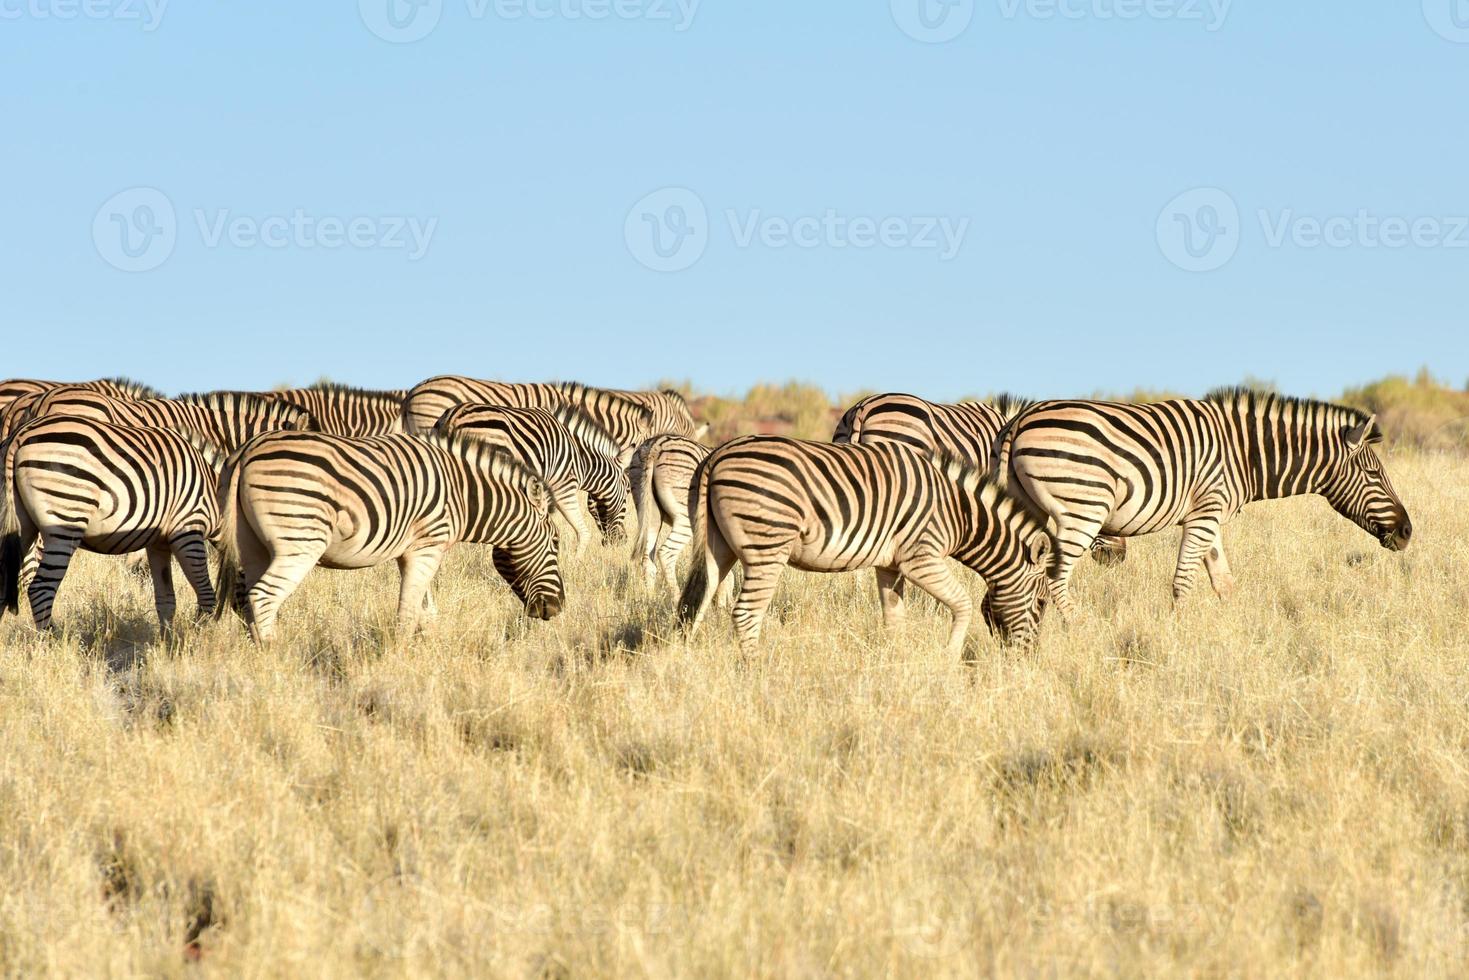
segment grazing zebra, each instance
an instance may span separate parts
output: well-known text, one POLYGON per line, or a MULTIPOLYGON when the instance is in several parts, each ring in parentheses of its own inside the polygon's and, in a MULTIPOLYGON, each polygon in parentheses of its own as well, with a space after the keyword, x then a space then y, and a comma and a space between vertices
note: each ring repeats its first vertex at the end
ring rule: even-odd
MULTIPOLYGON (((848 408, 837 424, 832 441, 868 444, 881 441, 891 441, 910 445, 929 453, 944 453, 985 473, 990 471, 998 438, 1006 425, 1035 402, 1004 393, 986 402, 933 403, 909 394, 886 393, 867 396, 848 408)), ((1104 535, 1098 537, 1091 550, 1092 558, 1105 565, 1121 564, 1126 558, 1126 539, 1104 535)))
POLYGON ((1311 493, 1324 495, 1336 510, 1395 551, 1408 546, 1412 525, 1373 447, 1383 438, 1374 417, 1342 406, 1240 390, 1219 390, 1202 400, 1175 400, 1143 405, 1085 401, 1053 401, 1036 404, 1014 421, 997 446, 997 475, 1056 522, 1059 553, 1051 590, 1063 616, 1072 612, 1068 583, 1076 562, 1098 533, 1133 536, 1181 525, 1184 531, 1173 582, 1175 600, 1192 591, 1201 560, 1221 598, 1233 592, 1234 583, 1221 539, 1221 526, 1249 502, 1311 493))
POLYGON ((33 418, 68 415, 98 419, 121 424, 171 429, 186 435, 219 458, 210 460, 215 464, 257 434, 284 429, 315 431, 318 425, 310 413, 293 405, 252 394, 237 392, 217 392, 184 395, 176 398, 116 399, 96 391, 67 387, 54 389, 41 396, 33 411, 33 418))
POLYGON ((710 450, 694 440, 675 435, 660 435, 646 441, 638 449, 629 471, 638 521, 634 555, 642 564, 647 584, 654 585, 660 572, 671 588, 677 590, 676 573, 677 560, 692 534, 689 512, 689 491, 697 467, 710 454, 710 450))
POLYGON ((29 379, 12 379, 0 381, 0 412, 19 397, 40 394, 57 387, 74 387, 97 391, 119 398, 149 398, 162 397, 162 393, 144 384, 120 377, 81 382, 63 382, 29 379))
POLYGON ((875 567, 885 622, 891 625, 902 618, 903 579, 910 580, 950 609, 954 617, 947 649, 961 653, 973 609, 967 587, 953 575, 946 558, 953 557, 977 572, 989 586, 982 608, 988 625, 1006 639, 1027 646, 1032 641, 1045 604, 1052 543, 1043 525, 1016 501, 973 469, 947 458, 936 461, 912 449, 890 443, 851 445, 810 442, 769 435, 738 438, 716 449, 698 469, 689 497, 698 557, 680 598, 680 619, 691 631, 703 616, 714 590, 739 560, 745 576, 732 614, 740 645, 747 654, 757 647, 763 618, 782 570, 788 564, 807 571, 835 572, 875 567))
POLYGON ((629 453, 621 453, 611 436, 578 410, 564 406, 553 413, 543 410, 467 404, 453 407, 436 422, 435 431, 445 435, 456 433, 499 447, 540 477, 550 490, 554 506, 574 530, 576 554, 580 556, 592 534, 585 521, 577 490, 585 490, 593 517, 606 543, 625 538, 629 487, 626 469, 629 453))
POLYGON ((551 619, 565 602, 554 528, 549 519, 550 496, 543 482, 496 448, 473 440, 430 436, 344 437, 313 433, 277 432, 257 437, 229 458, 220 479, 221 544, 224 550, 220 594, 245 601, 252 636, 259 642, 272 638, 278 609, 313 567, 366 568, 397 558, 401 579, 397 619, 409 631, 416 627, 432 578, 449 547, 458 542, 492 544, 494 565, 533 618, 551 619))
POLYGON ((51 416, 27 423, 6 446, 0 504, 3 537, 0 541, 0 611, 18 612, 22 560, 40 538, 45 542, 38 569, 28 588, 29 605, 37 629, 49 630, 56 593, 77 548, 114 556, 145 549, 153 579, 156 611, 163 631, 170 629, 176 606, 169 555, 176 557, 197 596, 201 613, 209 613, 216 604, 204 545, 217 535, 219 523, 214 474, 197 448, 178 433, 67 416, 51 416))
POLYGON ((652 413, 649 435, 667 434, 683 436, 694 439, 702 438, 708 432, 708 424, 696 422, 686 400, 680 392, 672 389, 664 389, 656 391, 640 391, 605 389, 609 393, 647 407, 652 413))
POLYGON ((529 384, 484 381, 456 376, 440 376, 424 381, 410 390, 404 402, 403 413, 405 427, 408 432, 429 432, 448 409, 460 404, 479 404, 552 410, 570 405, 579 409, 614 437, 621 451, 633 449, 653 432, 653 410, 612 393, 572 382, 529 384))
POLYGON ((329 434, 355 436, 392 435, 404 432, 402 406, 407 393, 403 390, 371 390, 330 383, 323 383, 309 387, 259 393, 264 397, 279 400, 303 409, 316 419, 321 431, 329 434))

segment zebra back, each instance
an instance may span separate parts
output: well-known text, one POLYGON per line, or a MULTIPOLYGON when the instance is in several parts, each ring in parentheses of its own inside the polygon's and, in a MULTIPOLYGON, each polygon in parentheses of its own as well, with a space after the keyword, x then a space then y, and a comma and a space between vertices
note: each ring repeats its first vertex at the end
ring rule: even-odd
POLYGON ((341 435, 362 436, 395 434, 403 431, 403 402, 407 392, 402 390, 371 390, 330 383, 323 383, 307 387, 260 393, 265 397, 275 399, 304 409, 316 419, 321 431, 341 435))
POLYGON ((610 433, 621 448, 634 447, 645 438, 653 419, 651 410, 612 393, 573 382, 545 383, 515 383, 488 381, 456 376, 440 376, 423 382, 411 389, 404 403, 403 414, 406 430, 412 432, 429 432, 445 411, 457 404, 473 403, 551 410, 567 404, 577 407, 610 433))
POLYGON ((930 454, 947 454, 985 472, 989 470, 996 440, 1009 421, 1031 403, 1007 394, 985 401, 952 404, 934 403, 905 393, 886 393, 866 397, 849 408, 839 421, 832 441, 869 444, 884 441, 905 444, 930 454))

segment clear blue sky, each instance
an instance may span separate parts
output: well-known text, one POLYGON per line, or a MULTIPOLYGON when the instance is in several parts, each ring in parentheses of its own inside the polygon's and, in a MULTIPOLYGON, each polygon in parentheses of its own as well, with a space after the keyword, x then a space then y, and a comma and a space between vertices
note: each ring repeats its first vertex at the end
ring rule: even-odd
POLYGON ((369 386, 401 386, 443 371, 510 379, 572 378, 624 387, 675 377, 718 392, 795 376, 834 390, 905 389, 940 398, 1007 389, 1040 396, 1147 386, 1199 391, 1253 374, 1305 395, 1425 365, 1458 386, 1469 377, 1469 234, 1455 219, 1469 211, 1469 8, 1452 21, 1449 0, 1392 3, 1234 0, 1221 24, 1205 0, 1150 0, 1160 16, 1108 17, 1143 0, 1014 0, 957 0, 963 31, 944 43, 924 43, 915 0, 702 0, 687 24, 676 0, 431 0, 422 10, 396 0, 397 22, 385 20, 387 0, 168 4, 155 25, 145 0, 0 0, 0 164, 8 204, 0 228, 0 375, 75 378, 124 373, 172 390, 312 381, 321 374, 369 386), (686 227, 699 216, 633 208, 646 195, 666 187, 689 189, 707 212, 696 262, 676 272, 646 268, 639 229, 686 227), (103 202, 137 186, 161 190, 176 216, 171 252, 148 272, 114 268, 120 237, 162 227, 130 197, 110 213, 103 202), (314 247, 282 223, 298 211, 312 220, 365 218, 361 246, 314 247), (958 252, 910 246, 929 217, 967 223, 958 252), (1420 223, 1420 242, 1385 248, 1357 216, 1420 223), (400 216, 431 230, 426 249, 377 247, 400 216), (779 223, 831 212, 839 230, 804 225, 810 248, 784 244, 779 223), (1196 249, 1223 240, 1195 272, 1171 235, 1187 233, 1196 249), (891 219, 890 243, 863 241, 850 223, 891 219), (1341 217, 1334 246, 1313 245, 1309 221, 1341 217), (434 26, 420 41, 396 44, 373 34, 369 22, 388 32, 434 26), (1192 188, 1218 188, 1190 199, 1182 216, 1164 208, 1192 188), (211 234, 242 217, 242 245, 211 234), (275 235, 281 248, 252 243, 251 229, 275 235))

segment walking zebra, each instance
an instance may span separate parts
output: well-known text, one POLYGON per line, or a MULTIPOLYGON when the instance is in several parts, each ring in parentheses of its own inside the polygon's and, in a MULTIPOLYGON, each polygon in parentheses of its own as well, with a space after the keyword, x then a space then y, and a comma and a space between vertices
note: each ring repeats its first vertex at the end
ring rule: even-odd
POLYGON ((315 431, 317 423, 310 413, 293 405, 242 392, 215 392, 183 395, 176 398, 116 399, 97 391, 67 387, 54 389, 41 396, 33 411, 34 418, 67 415, 104 420, 120 424, 171 429, 191 438, 215 464, 257 434, 282 429, 315 431))
POLYGON ((613 393, 572 382, 528 384, 485 381, 456 376, 440 376, 424 381, 410 390, 404 402, 403 413, 405 427, 408 432, 429 432, 448 409, 460 404, 481 404, 523 408, 538 408, 551 411, 567 405, 578 408, 612 436, 621 450, 633 449, 652 433, 654 416, 651 409, 613 393))
POLYGON ((18 612, 22 560, 41 537, 44 546, 38 570, 29 584, 28 600, 37 629, 50 629, 55 596, 77 548, 115 556, 145 549, 154 584, 155 607, 162 631, 170 628, 176 605, 169 555, 176 557, 198 598, 201 613, 209 613, 216 604, 204 545, 218 534, 218 518, 214 474, 199 451, 181 435, 164 429, 135 427, 69 416, 53 416, 30 421, 6 446, 0 502, 0 611, 18 612))
POLYGON ((564 599, 555 532, 549 518, 550 496, 542 481, 494 447, 467 439, 425 436, 342 437, 316 433, 279 432, 258 436, 229 459, 220 480, 221 544, 226 553, 220 584, 221 595, 244 599, 252 636, 259 642, 272 638, 279 607, 317 564, 330 568, 367 568, 397 558, 401 579, 397 614, 401 626, 414 630, 434 575, 447 550, 457 542, 492 544, 494 565, 533 618, 550 619, 560 612, 564 599))
POLYGON ((370 390, 332 383, 321 383, 307 388, 288 389, 259 393, 264 397, 281 401, 307 411, 317 422, 321 431, 329 434, 355 436, 391 435, 403 432, 403 402, 407 394, 405 390, 370 390))
POLYGON ((1036 404, 1014 421, 997 446, 997 474, 1056 521, 1059 552, 1051 590, 1062 615, 1072 612, 1068 583, 1076 562, 1099 532, 1132 537, 1181 524, 1184 530, 1173 583, 1175 600, 1192 591, 1201 560, 1221 598, 1233 592, 1234 583, 1221 538, 1221 526, 1249 502, 1311 493, 1323 495, 1338 512, 1396 551, 1408 546, 1412 524, 1373 447, 1383 438, 1374 418, 1348 407, 1240 390, 1219 390, 1202 400, 1176 400, 1144 405, 1083 401, 1053 401, 1036 404))
POLYGON ((634 555, 642 564, 647 585, 654 585, 660 572, 671 588, 677 590, 676 567, 678 558, 693 532, 689 516, 689 491, 697 467, 710 454, 710 450, 694 440, 674 435, 660 435, 646 441, 636 451, 629 472, 638 524, 634 555))
POLYGON ((437 422, 434 430, 445 435, 456 433, 499 447, 542 479, 551 493, 554 507, 565 518, 575 534, 575 554, 581 555, 590 536, 577 490, 585 490, 595 522, 606 543, 625 538, 629 487, 626 469, 628 453, 621 453, 612 437, 581 412, 565 406, 553 411, 481 405, 458 405, 446 412, 437 422))
POLYGON ((686 400, 680 392, 670 389, 647 391, 604 389, 611 394, 644 406, 652 412, 649 435, 667 434, 683 436, 694 439, 702 438, 708 432, 708 424, 696 422, 686 400))
POLYGON ((1031 643, 1045 605, 1052 542, 1044 527, 1023 507, 975 470, 949 459, 934 460, 910 448, 890 443, 851 445, 808 442, 769 435, 738 438, 716 449, 699 467, 689 497, 698 557, 680 598, 680 619, 690 631, 698 625, 716 588, 739 560, 745 575, 732 615, 741 647, 747 653, 756 649, 764 615, 782 570, 788 564, 804 570, 832 572, 878 568, 878 591, 888 625, 902 619, 903 579, 910 580, 950 609, 954 618, 947 645, 952 654, 961 653, 973 609, 967 587, 954 577, 946 558, 953 557, 977 572, 989 585, 982 609, 991 629, 1021 646, 1031 643))
MULTIPOLYGON (((1035 402, 1004 393, 987 402, 935 403, 905 393, 886 393, 867 396, 846 410, 836 426, 832 441, 868 444, 881 441, 899 442, 930 453, 944 453, 985 473, 990 471, 997 441, 1004 426, 1035 402)), ((1105 565, 1121 564, 1126 558, 1126 539, 1104 535, 1098 537, 1091 551, 1092 558, 1105 565)))

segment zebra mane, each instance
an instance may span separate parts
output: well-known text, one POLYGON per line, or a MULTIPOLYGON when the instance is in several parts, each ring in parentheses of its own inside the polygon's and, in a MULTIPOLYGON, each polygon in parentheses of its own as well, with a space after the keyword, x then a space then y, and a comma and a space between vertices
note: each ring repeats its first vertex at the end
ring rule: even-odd
POLYGON ((601 425, 578 407, 573 405, 564 405, 552 411, 553 417, 567 428, 572 435, 600 455, 610 458, 616 458, 621 448, 612 435, 601 425))
POLYGON ((407 391, 402 389, 391 390, 366 388, 347 384, 329 381, 318 381, 300 390, 339 393, 357 395, 375 399, 390 400, 401 402, 406 398, 407 391))
POLYGON ((1269 418, 1277 418, 1283 415, 1292 415, 1298 418, 1322 417, 1330 413, 1339 413, 1343 425, 1356 426, 1372 421, 1368 443, 1382 442, 1383 433, 1374 416, 1356 408, 1320 400, 1283 395, 1242 386, 1225 386, 1210 391, 1204 397, 1205 401, 1238 410, 1247 410, 1269 418))
POLYGON ((237 409, 248 409, 257 411, 268 418, 274 417, 290 421, 295 421, 302 418, 309 420, 311 431, 320 431, 315 418, 305 409, 269 396, 251 392, 231 391, 186 392, 171 400, 202 407, 215 412, 237 409))
POLYGON ((491 475, 497 479, 503 479, 517 486, 527 486, 531 481, 542 482, 540 476, 501 447, 465 434, 461 431, 446 432, 436 429, 428 432, 415 434, 411 437, 436 445, 458 458, 472 462, 488 458, 491 475))
POLYGON ((609 389, 600 388, 573 381, 552 382, 552 386, 571 399, 572 406, 584 411, 581 407, 596 398, 603 398, 634 408, 640 420, 650 424, 655 414, 650 407, 627 397, 619 392, 609 389))
POLYGON ((101 379, 107 382, 127 391, 136 398, 143 399, 166 397, 163 392, 148 385, 123 376, 114 376, 101 379))
POLYGON ((1003 422, 1010 422, 1037 402, 1033 399, 1028 399, 1009 393, 1002 393, 987 400, 988 404, 998 412, 1003 422))

